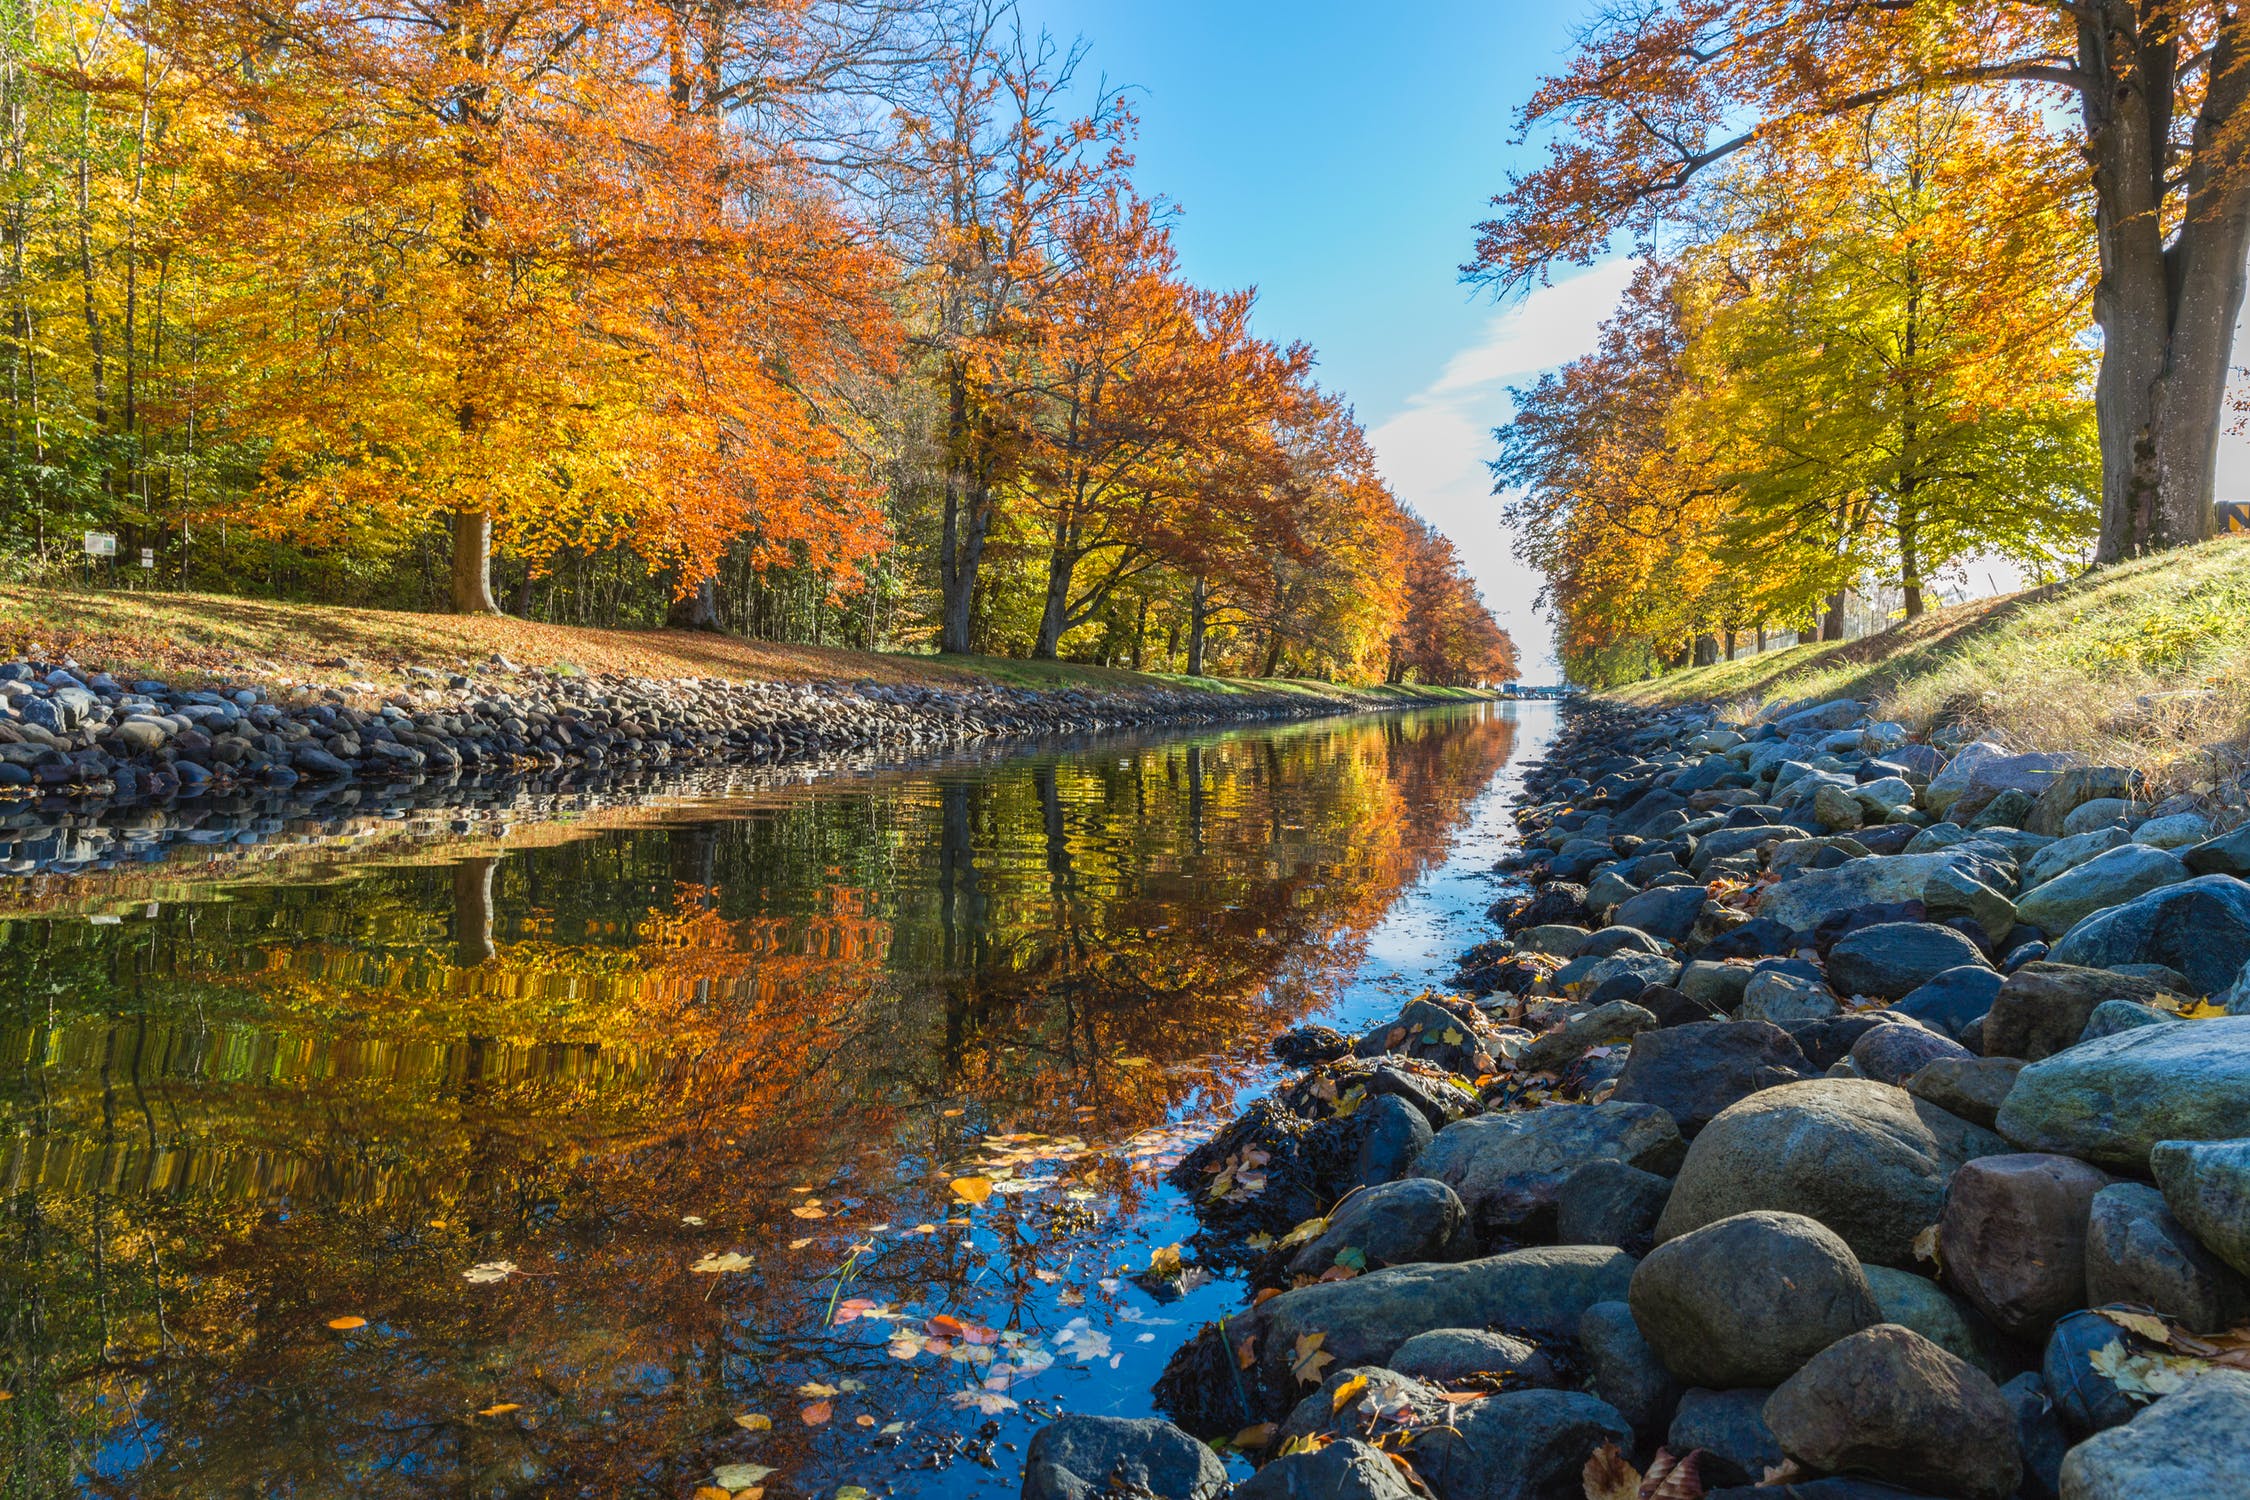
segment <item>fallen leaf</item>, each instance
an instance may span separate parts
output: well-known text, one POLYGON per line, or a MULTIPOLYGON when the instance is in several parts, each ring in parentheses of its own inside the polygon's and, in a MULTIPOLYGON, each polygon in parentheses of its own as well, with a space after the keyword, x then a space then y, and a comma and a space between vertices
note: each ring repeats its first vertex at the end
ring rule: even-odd
POLYGON ((1911 1244, 1911 1251, 1917 1260, 1928 1261, 1934 1266, 1939 1266, 1938 1241, 1938 1225, 1932 1224, 1917 1234, 1911 1244))
POLYGON ((796 1238, 788 1242, 788 1247, 793 1250, 802 1249, 815 1243, 815 1239, 811 1237, 796 1238))
POLYGON ((995 1186, 991 1178, 980 1176, 967 1176, 951 1180, 949 1186, 956 1197, 973 1205, 981 1205, 991 1197, 995 1186))
POLYGON ((683 1215, 680 1222, 685 1226, 692 1227, 703 1227, 707 1221, 700 1215, 683 1215))
POLYGON ((856 1425, 866 1428, 873 1428, 876 1424, 875 1419, 869 1415, 862 1414, 854 1418, 856 1425))
POLYGON ((1441 1392, 1437 1393, 1439 1399, 1449 1405, 1462 1406, 1479 1402, 1487 1398, 1490 1393, 1481 1391, 1469 1392, 1441 1392))
POLYGON ((839 1393, 840 1387, 818 1382, 808 1382, 796 1387, 797 1393, 811 1398, 829 1398, 839 1393))
POLYGON ((1322 1331, 1299 1336, 1295 1341, 1291 1367, 1292 1374, 1302 1383, 1317 1385, 1321 1380, 1323 1367, 1334 1362, 1333 1356, 1320 1350, 1326 1336, 1322 1331))
POLYGON ((1018 1403, 1005 1395, 989 1390, 955 1392, 949 1399, 952 1405, 967 1408, 972 1408, 986 1415, 996 1415, 1017 1408, 1018 1403))
POLYGON ((894 1421, 883 1425, 880 1431, 880 1435, 893 1436, 906 1432, 907 1424, 902 1421, 894 1421))
POLYGON ((1463 1033, 1457 1029, 1449 1028, 1441 1034, 1441 1040, 1450 1045, 1461 1045, 1465 1039, 1463 1033))
POLYGON ((1288 1249, 1307 1243, 1325 1233, 1329 1222, 1326 1217, 1316 1217, 1297 1223, 1279 1242, 1279 1248, 1288 1249))
POLYGON ((732 1500, 732 1492, 726 1489, 713 1486, 698 1486, 691 1493, 690 1500, 732 1500))
POLYGON ((1152 1250, 1147 1274, 1160 1278, 1170 1278, 1179 1276, 1183 1269, 1179 1243, 1175 1243, 1152 1250))
POLYGON ((752 1432, 761 1432, 770 1430, 772 1426, 771 1417, 761 1413, 745 1413, 735 1416, 734 1421, 737 1426, 752 1432))
POLYGON ((1699 1473, 1701 1449, 1695 1449, 1677 1458, 1666 1448, 1659 1448, 1641 1485, 1638 1500, 1701 1500, 1705 1492, 1699 1473))
POLYGON ((1235 1356, 1238 1367, 1244 1370, 1252 1368, 1255 1362, 1255 1351, 1256 1337, 1254 1333, 1244 1337, 1235 1347, 1235 1356))
POLYGON ((520 1403, 501 1403, 478 1411, 476 1415, 483 1417, 495 1416, 522 1409, 520 1403))
POLYGON ((1582 1486, 1585 1500, 1639 1500, 1642 1476, 1630 1463, 1615 1442, 1607 1442, 1596 1448, 1586 1461, 1582 1471, 1582 1486))
POLYGON ((362 1317, 347 1315, 328 1320, 326 1327, 338 1331, 353 1331, 366 1326, 366 1320, 362 1317))
POLYGON ((865 1488, 854 1485, 845 1485, 838 1488, 835 1493, 834 1500, 869 1500, 869 1493, 865 1488))
POLYGON ((744 1270, 754 1263, 754 1257, 737 1252, 706 1256, 689 1266, 692 1272, 704 1274, 716 1274, 744 1270))
POLYGON ((1261 1305, 1266 1301, 1281 1295, 1281 1288, 1267 1287, 1259 1290, 1253 1300, 1253 1307, 1261 1305))
POLYGON ((714 1481, 728 1490, 733 1491, 758 1485, 774 1471, 772 1467, 749 1463, 736 1463, 716 1467, 711 1473, 714 1481))
POLYGON ((2169 1345, 2172 1338, 2171 1331, 2162 1320, 2150 1314, 2106 1307, 2095 1309, 2098 1315, 2158 1345, 2169 1345))
POLYGON ((795 1207, 790 1211, 793 1216, 803 1219, 816 1220, 827 1217, 826 1211, 816 1206, 809 1204, 795 1207))
POLYGON ((1367 1389, 1369 1382, 1365 1375, 1351 1377, 1340 1385, 1332 1396, 1332 1413, 1339 1413, 1356 1400, 1367 1389))
POLYGON ((518 1270, 514 1262, 502 1260, 476 1264, 461 1273, 464 1279, 473 1284, 490 1284, 504 1281, 518 1270))
POLYGON ((805 1425, 816 1426, 827 1423, 833 1415, 832 1405, 826 1400, 812 1403, 801 1409, 800 1416, 805 1425))
POLYGON ((1247 1427, 1235 1434, 1231 1444, 1239 1450, 1250 1451, 1260 1450, 1270 1444, 1276 1430, 1276 1423, 1266 1422, 1247 1427))

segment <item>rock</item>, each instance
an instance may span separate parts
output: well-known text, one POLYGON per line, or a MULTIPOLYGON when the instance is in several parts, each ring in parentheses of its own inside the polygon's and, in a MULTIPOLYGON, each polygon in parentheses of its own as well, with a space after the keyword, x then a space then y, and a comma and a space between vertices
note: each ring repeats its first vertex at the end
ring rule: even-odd
POLYGON ((2087 1235, 2085 1301, 2091 1307, 2117 1302, 2146 1306, 2183 1324, 2192 1332, 2209 1334, 2250 1320, 2250 1282, 2216 1257, 2171 1213, 2161 1192, 2140 1183, 2115 1183, 2103 1189, 2092 1201, 2087 1235))
POLYGON ((2227 986, 2250 959, 2250 884, 2227 875, 2203 875, 2149 892, 2122 905, 2085 917, 2054 945, 2053 961, 2099 968, 2123 964, 2161 963, 2183 973, 2206 994, 2227 986))
POLYGON ((1997 1130, 2023 1149, 2071 1154, 2113 1169, 2147 1171, 2152 1148, 2161 1140, 2221 1140, 2239 1134, 2250 1115, 2250 1017, 2223 1017, 2178 1025, 2140 1028, 2078 1045, 2024 1068, 1998 1116, 1997 1130))
POLYGON ((1662 955, 1665 950, 1657 938, 1635 927, 1613 924, 1589 935, 1580 951, 1580 957, 1601 958, 1628 951, 1662 955))
POLYGON ((1702 1448, 1705 1457, 1699 1469, 1706 1482, 1750 1483, 1786 1458, 1764 1417, 1764 1408, 1772 1392, 1764 1388, 1717 1390, 1697 1388, 1683 1392, 1666 1435, 1666 1446, 1678 1455, 1702 1448))
POLYGON ((1577 1339, 1589 1367, 1591 1392, 1617 1410, 1644 1440, 1661 1437, 1670 1423, 1682 1389, 1642 1336, 1626 1302, 1605 1302, 1588 1308, 1577 1329, 1577 1339))
POLYGON ((1127 1489, 1169 1500, 1212 1500, 1226 1491, 1230 1481, 1224 1464, 1210 1449, 1173 1424, 1157 1419, 1128 1419, 1090 1415, 1066 1415, 1049 1423, 1032 1436, 1027 1454, 1022 1489, 1023 1500, 1098 1500, 1127 1489))
POLYGON ((1826 957, 1830 984, 1842 993, 1875 997, 1887 1000, 1902 998, 1954 967, 1984 965, 1983 955, 1969 939, 1956 930, 1930 923, 1892 922, 1861 928, 1835 944, 1826 957))
POLYGON ((1583 1493, 1581 1477, 1587 1457, 1603 1443, 1630 1444, 1632 1430, 1617 1411, 1595 1397, 1580 1392, 1527 1390, 1506 1392, 1455 1409, 1451 1428, 1422 1435, 1413 1445, 1414 1467, 1439 1500, 1574 1500, 1583 1493))
POLYGON ((1791 1213, 1751 1212, 1730 1217, 1668 1240, 1644 1259, 1632 1278, 1629 1302, 1636 1325, 1668 1369, 1685 1384, 1719 1388, 1776 1384, 1831 1342, 1880 1321, 1880 1309, 1852 1251, 1840 1238, 1816 1221, 1791 1213))
POLYGON ((1815 788, 1811 800, 1811 813, 1815 822, 1824 829, 1837 832, 1856 831, 1868 818, 1868 811, 1850 789, 1832 784, 1822 784, 1815 788))
POLYGON ((1620 904, 1612 914, 1612 921, 1674 944, 1685 944, 1692 933, 1708 899, 1706 891, 1699 885, 1657 887, 1646 890, 1620 904))
POLYGON ((1329 1061, 1352 1053, 1353 1041, 1329 1027, 1318 1025, 1307 1025, 1294 1028, 1276 1037, 1269 1049, 1276 1060, 1290 1066, 1305 1067, 1329 1061))
POLYGON ((2057 1500, 2060 1466, 2069 1444, 2053 1402, 2037 1372, 2026 1372, 2000 1385, 2001 1393, 2015 1413, 2018 1443, 2024 1469, 2022 1494, 2025 1500, 2057 1500))
POLYGON ((1850 1015, 1842 1015, 1809 1021, 1788 1023, 1785 1028, 1815 1069, 1823 1072, 1848 1059, 1850 1049, 1864 1033, 1877 1026, 1891 1023, 1891 1018, 1880 1011, 1850 1015))
POLYGON ((1292 1275, 1317 1277, 1339 1263, 1339 1256, 1353 1255, 1361 1271, 1421 1261, 1454 1260, 1473 1249, 1467 1234, 1467 1211, 1450 1186, 1427 1177, 1409 1177, 1350 1194, 1328 1217, 1328 1229, 1298 1249, 1288 1264, 1292 1275))
POLYGON ((1450 1419, 1451 1409, 1441 1389, 1417 1378, 1382 1367, 1339 1366, 1328 1371, 1317 1387, 1297 1402, 1274 1434, 1271 1445, 1278 1448, 1308 1437, 1337 1437, 1351 1434, 1368 1435, 1376 1425, 1399 1426, 1441 1425, 1450 1419))
POLYGON ((1686 964, 1676 982, 1679 991, 1692 1001, 1711 1010, 1730 1012, 1739 1005, 1751 974, 1750 966, 1740 963, 1697 961, 1686 964))
POLYGON ((2133 842, 2100 853, 2046 881, 2017 901, 2018 918, 2052 937, 2060 936, 2095 911, 2123 904, 2149 891, 2187 881, 2192 875, 2183 861, 2164 850, 2133 842))
POLYGON ((1636 1003, 1621 1000, 1599 1005, 1534 1038, 1519 1051, 1515 1059, 1516 1070, 1528 1072, 1560 1070, 1596 1046, 1622 1043, 1659 1026, 1656 1016, 1636 1003))
POLYGON ((2183 812, 2167 816, 2153 817, 2133 830, 2134 843, 2165 850, 2187 847, 2200 844, 2211 836, 2212 828, 2209 820, 2194 812, 2183 812))
POLYGON ((1939 1223, 1939 1257, 1947 1280, 2003 1331, 2026 1340, 2038 1341, 2057 1318, 2083 1304, 2086 1286, 2086 1237, 2092 1200, 2111 1181, 2107 1173, 2069 1157, 2036 1154, 1991 1155, 1964 1164, 1952 1179, 1939 1223))
POLYGON ((1644 1032, 1635 1039, 1610 1101, 1655 1105, 1672 1117, 1683 1136, 1692 1137, 1722 1110, 1754 1092, 1810 1076, 1815 1071, 1790 1034, 1765 1021, 1710 1021, 1644 1032))
POLYGON ((1610 1102, 1596 1105, 1552 1105, 1522 1113, 1494 1113, 1457 1121, 1439 1132, 1416 1169, 1451 1186, 1465 1203, 1479 1236, 1508 1235, 1551 1210, 1560 1186, 1574 1171, 1595 1160, 1615 1160, 1662 1175, 1678 1166, 1684 1144, 1669 1114, 1646 1104, 1610 1102))
POLYGON ((2100 969, 2046 961, 2027 964, 2005 978, 1982 1030, 1985 1055, 2003 1055, 2036 1061, 2076 1045, 2097 1005, 2112 998, 2148 1003, 2164 992, 2160 985, 2100 969))
POLYGON ((1958 1040, 1967 1027, 1983 1019, 2002 987, 2003 976, 1981 962, 1945 970, 1888 1007, 1958 1040))
POLYGON ((1791 1022, 1820 1019, 1840 1014, 1841 1005, 1827 987, 1817 981, 1784 971, 1768 969, 1755 973, 1746 985, 1742 1003, 1736 1012, 1737 1019, 1786 1025, 1791 1022))
POLYGON ((1577 957, 1592 935, 1586 928, 1567 924, 1547 924, 1519 931, 1514 940, 1519 951, 1545 954, 1566 960, 1577 957))
MULTIPOLYGON (((2250 1138, 2217 1140, 2167 1139, 2154 1146, 2149 1165, 2168 1207, 2196 1238, 2231 1268, 2250 1276, 2250 1138)), ((2241 1130, 2249 1117, 2238 1111, 2233 1124, 2241 1130)), ((2207 1022, 2179 1028, 2187 1032, 2218 1023, 2207 1022)))
POLYGON ((1814 870, 1768 888, 1758 899, 1755 913, 1799 932, 1810 932, 1829 914, 1877 904, 1922 900, 1932 878, 1942 873, 1974 872, 1979 863, 1975 855, 1953 850, 1852 859, 1831 869, 1814 870))
POLYGON ((2115 1382, 2095 1369, 2092 1357, 2113 1346, 2131 1344, 2116 1324, 2092 1311, 2076 1311, 2059 1320, 2050 1334, 2044 1352, 2040 1375, 2068 1432, 2080 1436, 2130 1420, 2136 1404, 2115 1382))
POLYGON ((1928 1063, 1903 1083, 1908 1092, 1959 1118, 1990 1130, 1994 1127, 1999 1110, 2025 1064, 2019 1059, 2004 1057, 1963 1058, 1941 1057, 1928 1063))
POLYGON ((2007 748, 1994 742, 1979 740, 1961 748, 1944 767, 1931 776, 1924 790, 1924 806, 1933 813, 1943 815, 1968 791, 1972 775, 1977 765, 1987 760, 2005 757, 2008 753, 2007 748))
POLYGON ((1391 1356, 1388 1367, 1400 1374, 1444 1385, 1462 1384, 1479 1377, 1510 1381, 1511 1386, 1552 1386, 1557 1375, 1551 1362, 1532 1344, 1514 1336, 1477 1329, 1438 1329, 1419 1334, 1401 1344, 1391 1356))
POLYGON ((1434 1138, 1433 1128, 1421 1110, 1397 1095, 1385 1094, 1368 1099, 1357 1112, 1362 1124, 1351 1171, 1354 1181, 1371 1187, 1409 1176, 1413 1166, 1434 1138))
MULTIPOLYGON (((1986 877, 2001 878, 1991 869, 1947 868, 1933 872, 1923 887, 1921 898, 1930 919, 1949 924, 1963 918, 1981 933, 1987 943, 1997 947, 2017 924, 2016 907, 1986 877)), ((1961 853, 1970 854, 1973 846, 1963 846, 1961 853)))
POLYGON ((1232 1500, 1419 1500, 1419 1493, 1388 1454, 1346 1436, 1314 1450, 1295 1453, 1270 1462, 1232 1490, 1232 1500))
POLYGON ((1477 1024, 1429 999, 1418 999, 1407 1004, 1391 1022, 1372 1028, 1354 1044, 1353 1055, 1364 1059, 1394 1054, 1428 1060, 1451 1072, 1475 1076, 1477 1056, 1484 1052, 1489 1042, 1480 1034, 1477 1024))
POLYGON ((1879 1265, 1862 1267, 1883 1314, 1880 1321, 1905 1326, 1998 1381, 2010 1373, 2010 1360, 2002 1339, 1987 1319, 1965 1300, 1949 1292, 1925 1276, 1879 1265))
MULTIPOLYGON (((2079 757, 2067 753, 2026 752, 2017 754, 1998 754, 1981 758, 1971 766, 1963 793, 1941 810, 1935 798, 1926 798, 1926 805, 1957 822, 1965 821, 2009 790, 2025 793, 2020 816, 2027 818, 2035 811, 2037 799, 2045 794, 2061 775, 2083 763, 2079 757)), ((1933 778, 1930 789, 1934 791, 1944 776, 1933 778)))
POLYGON ((2084 1042, 2149 1025, 2173 1024, 2179 1020, 2177 1016, 2134 1001, 2124 1000, 2105 1000, 2095 1008, 2078 1040, 2084 1042))
POLYGON ((2014 1411, 1989 1377, 1911 1330, 1894 1324, 1880 1324, 1830 1345, 1774 1391, 1765 1406, 1766 1422, 1786 1454, 1819 1470, 1865 1472, 1927 1493, 1969 1500, 2010 1500, 2022 1476, 2014 1411))
POLYGON ((2066 769, 2042 790, 2033 810, 2024 825, 2029 831, 2050 835, 2063 834, 2065 821, 2074 811, 2090 802, 2105 799, 2129 799, 2137 793, 2140 779, 2137 772, 2119 766, 2079 766, 2066 769))
POLYGON ((1839 1234, 1862 1260, 1901 1267, 1914 1265, 1913 1240, 1938 1218, 1948 1180, 1965 1161, 2006 1150, 2002 1139, 1889 1085, 1849 1078, 1811 1080, 1766 1090, 1735 1104, 1712 1121, 1690 1147, 1656 1231, 1659 1243, 1735 1214, 1760 1209, 1806 1214, 1839 1234))
POLYGON ((1289 1373, 1290 1352, 1297 1337, 1319 1332, 1338 1366, 1381 1365, 1410 1337, 1432 1329, 1476 1327, 1503 1321, 1511 1328, 1568 1337, 1587 1308, 1597 1302, 1625 1300, 1636 1260, 1618 1249, 1574 1246, 1519 1250, 1469 1262, 1396 1267, 1337 1282, 1319 1283, 1282 1293, 1235 1319, 1231 1327, 1258 1334, 1256 1376, 1264 1391, 1285 1393, 1290 1402, 1301 1387, 1289 1373))
POLYGON ((1574 1171, 1559 1188, 1556 1203, 1556 1241, 1561 1244, 1594 1244, 1630 1249, 1646 1248, 1671 1189, 1670 1180, 1617 1161, 1596 1161, 1574 1171))
POLYGON ((2250 821, 2183 851, 2180 857, 2195 875, 2221 874, 2239 877, 2250 876, 2250 821))
POLYGON ((2242 1459, 2250 1449, 2250 1374, 2225 1369, 2208 1374, 2148 1407, 2123 1426, 2110 1428, 2069 1451, 2060 1468, 2060 1494, 2065 1500, 2250 1500, 2250 1469, 2242 1459))
POLYGON ((2122 826, 2112 825, 2065 837, 2033 853, 2024 863, 2021 874, 2022 890, 2030 891, 2097 856, 2131 842, 2130 835, 2122 826))
POLYGON ((1605 919, 1614 913, 1615 909, 1639 893, 1639 888, 1613 866, 1599 871, 1588 881, 1586 906, 1596 917, 1605 919))
POLYGON ((1953 1040, 1917 1025, 1893 1022, 1868 1029, 1854 1042, 1849 1055, 1861 1075, 1887 1084, 1902 1085, 1928 1063, 1941 1059, 1968 1060, 1974 1056, 1953 1040))
POLYGON ((2073 811, 2064 821, 2062 832, 2066 835, 2074 835, 2110 826, 2122 827, 2129 820, 2145 815, 2145 806, 2120 797, 2090 800, 2073 811))

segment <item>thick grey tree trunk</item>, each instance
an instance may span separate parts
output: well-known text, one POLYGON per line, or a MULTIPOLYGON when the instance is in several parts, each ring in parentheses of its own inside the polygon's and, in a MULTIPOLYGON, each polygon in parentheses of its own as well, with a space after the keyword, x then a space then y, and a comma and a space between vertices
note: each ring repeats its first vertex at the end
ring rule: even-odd
POLYGON ((500 611, 491 589, 490 576, 492 526, 490 512, 480 511, 454 511, 450 587, 453 613, 497 615, 500 611))

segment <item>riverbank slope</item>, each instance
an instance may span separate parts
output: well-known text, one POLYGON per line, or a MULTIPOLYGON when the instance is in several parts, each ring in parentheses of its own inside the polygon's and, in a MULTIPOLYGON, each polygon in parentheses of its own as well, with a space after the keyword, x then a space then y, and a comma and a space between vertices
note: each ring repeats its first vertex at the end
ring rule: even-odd
POLYGON ((1916 732, 1951 724, 1995 735, 2020 748, 2075 752, 2098 762, 2129 764, 2173 791, 2212 779, 2197 750, 2240 744, 2250 728, 2250 538, 2227 537, 2042 588, 1945 609, 1859 641, 1808 644, 1668 675, 1616 691, 1614 698, 1647 708, 1713 702, 1740 718, 1782 701, 1852 698, 1873 704, 1874 718, 1899 722, 1916 732))

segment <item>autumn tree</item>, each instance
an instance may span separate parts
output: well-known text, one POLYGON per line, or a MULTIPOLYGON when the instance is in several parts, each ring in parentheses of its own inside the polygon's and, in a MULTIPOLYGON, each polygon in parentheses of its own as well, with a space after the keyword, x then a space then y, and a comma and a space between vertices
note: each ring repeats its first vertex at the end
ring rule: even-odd
POLYGON ((1678 215, 1701 174, 1756 144, 1783 142, 1916 91, 1964 87, 2029 104, 2006 116, 2025 157, 2044 156, 2066 124, 2091 173, 2086 223, 2100 259, 2094 310, 2104 335, 2095 399, 2104 483, 2098 560, 2108 562, 2208 536, 2222 401, 2250 243, 2249 115, 2250 14, 2214 0, 2008 0, 1968 7, 1932 0, 1841 6, 1818 0, 1653 0, 1609 9, 1586 34, 1572 63, 1542 87, 1522 115, 1525 127, 1555 131, 1548 163, 1511 181, 1481 233, 1469 275, 1504 288, 1523 287, 1562 262, 1584 263, 1605 252, 1618 229, 1649 235, 1678 215))

